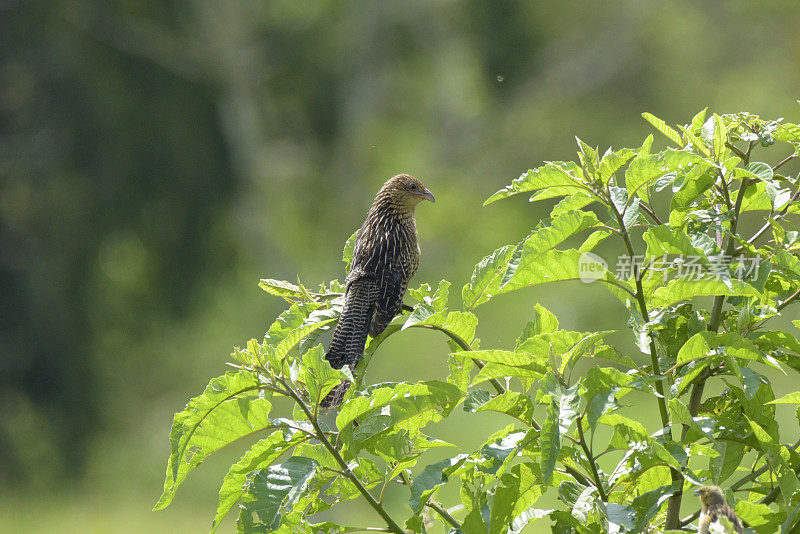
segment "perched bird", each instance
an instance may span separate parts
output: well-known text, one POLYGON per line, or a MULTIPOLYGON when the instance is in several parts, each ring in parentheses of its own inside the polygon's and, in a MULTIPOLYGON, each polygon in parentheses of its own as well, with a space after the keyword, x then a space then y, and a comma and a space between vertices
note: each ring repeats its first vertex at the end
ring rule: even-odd
MULTIPOLYGON (((353 371, 361 357, 368 334, 374 337, 380 334, 401 310, 403 297, 410 279, 416 272, 419 262, 419 252, 414 212, 416 205, 425 199, 435 203, 434 195, 417 179, 407 174, 399 174, 389 179, 378 192, 363 224, 357 233, 352 260, 346 282, 345 300, 343 309, 326 356, 332 367, 339 369, 346 365, 353 371)), ((350 384, 345 380, 330 392, 322 402, 322 406, 338 406, 350 384)))
POLYGON ((701 502, 702 506, 699 519, 699 534, 709 534, 711 525, 717 522, 723 523, 720 518, 726 518, 730 523, 737 534, 743 534, 743 527, 741 522, 733 510, 726 502, 721 488, 714 486, 702 486, 695 491, 701 502))

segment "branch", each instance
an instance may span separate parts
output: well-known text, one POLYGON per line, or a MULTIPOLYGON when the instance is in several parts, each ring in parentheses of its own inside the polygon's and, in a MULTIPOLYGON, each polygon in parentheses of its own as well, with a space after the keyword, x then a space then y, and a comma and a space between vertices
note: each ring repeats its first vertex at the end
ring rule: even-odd
POLYGON ((774 171, 778 169, 793 159, 799 156, 797 152, 791 154, 785 158, 774 166, 772 168, 773 172, 774 171))
POLYGON ((307 417, 317 433, 320 441, 341 467, 344 475, 352 482, 374 510, 382 517, 387 524, 389 531, 398 534, 404 534, 404 530, 395 522, 383 507, 372 495, 359 479, 351 470, 349 466, 327 437, 313 414, 300 395, 282 378, 276 377, 281 383, 290 396, 298 405, 307 417))
MULTIPOLYGON (((456 529, 459 530, 463 527, 443 506, 431 498, 429 498, 424 505, 435 511, 448 523, 456 529)), ((411 487, 411 483, 407 475, 404 471, 400 473, 400 481, 410 489, 411 487)))
MULTIPOLYGON (((798 176, 798 187, 796 191, 784 207, 778 214, 773 216, 773 220, 776 221, 786 215, 789 209, 800 195, 800 176, 798 176)), ((763 233, 769 229, 771 225, 767 222, 750 238, 747 240, 747 244, 753 244, 763 233)), ((736 252, 742 251, 744 247, 736 248, 736 252)))
MULTIPOLYGON (((426 328, 443 332, 460 347, 463 351, 467 352, 472 351, 471 346, 462 338, 453 332, 445 328, 434 325, 412 325, 412 327, 426 328)), ((489 380, 499 395, 506 392, 506 388, 498 381, 494 378, 489 380)), ((471 358, 481 370, 485 365, 485 363, 476 358, 471 358)), ((534 421, 535 428, 539 427, 534 421)))
POLYGON ((596 460, 592 455, 586 442, 582 426, 583 415, 582 415, 577 418, 577 427, 580 440, 580 444, 587 457, 592 473, 595 482, 595 486, 597 489, 602 501, 607 502, 608 497, 605 491, 596 466, 596 460))
POLYGON ((654 209, 645 202, 640 200, 639 207, 643 209, 658 225, 662 225, 663 223, 656 214, 654 209))
MULTIPOLYGON (((635 296, 639 306, 640 313, 645 324, 649 322, 649 312, 646 301, 638 265, 633 261, 633 273, 636 286, 635 296)), ((662 379, 655 382, 658 404, 663 428, 669 427, 671 435, 672 431, 669 414, 666 403, 664 383, 668 380, 666 376, 662 379)), ((679 515, 682 492, 678 492, 669 499, 665 528, 670 529, 677 527, 680 521, 679 515)), ((624 224, 623 217, 612 201, 607 203, 617 220, 623 240, 630 258, 635 258, 633 246, 628 232, 624 224)), ((649 347, 653 374, 661 375, 656 345, 652 332, 648 332, 649 347)), ((682 482, 682 474, 673 468, 669 468, 672 483, 682 482)))

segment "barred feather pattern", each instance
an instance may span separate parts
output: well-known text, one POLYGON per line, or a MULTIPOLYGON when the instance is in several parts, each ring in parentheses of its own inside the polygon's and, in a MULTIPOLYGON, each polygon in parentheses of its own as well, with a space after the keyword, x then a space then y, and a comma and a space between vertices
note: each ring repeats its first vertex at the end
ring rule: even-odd
POLYGON ((725 517, 731 524, 737 534, 743 534, 743 526, 740 520, 734 511, 726 502, 722 491, 719 487, 713 486, 703 486, 697 490, 702 506, 698 526, 698 530, 700 534, 709 534, 711 525, 720 520, 720 517, 725 517))
MULTIPOLYGON (((432 196, 422 183, 409 175, 401 174, 388 180, 378 193, 356 238, 350 271, 346 279, 345 303, 330 346, 325 357, 335 369, 347 365, 353 371, 362 356, 368 333, 372 337, 378 336, 401 310, 403 298, 411 278, 417 270, 419 263, 419 252, 414 214, 415 206, 423 199, 434 200, 432 196)), ((344 382, 332 390, 322 402, 322 406, 338 406, 349 387, 350 382, 344 382)))

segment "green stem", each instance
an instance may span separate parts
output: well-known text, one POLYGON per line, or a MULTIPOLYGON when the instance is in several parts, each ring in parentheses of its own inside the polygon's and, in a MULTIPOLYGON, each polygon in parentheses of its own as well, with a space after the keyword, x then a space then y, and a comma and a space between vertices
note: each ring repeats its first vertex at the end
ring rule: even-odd
POLYGON ((387 524, 389 531, 398 534, 404 534, 404 530, 395 522, 383 507, 372 495, 359 479, 351 470, 346 462, 327 437, 315 417, 302 398, 284 379, 277 378, 281 383, 290 396, 298 405, 309 420, 315 430, 318 439, 334 458, 341 467, 344 475, 352 482, 374 510, 380 515, 387 524))
POLYGON ((596 466, 596 459, 593 457, 585 439, 584 433, 582 427, 583 416, 582 415, 577 418, 577 426, 580 444, 584 452, 585 453, 591 469, 595 484, 602 501, 605 502, 608 500, 608 496, 607 496, 596 466))
MULTIPOLYGON (((434 325, 420 325, 418 327, 436 330, 444 333, 460 347, 464 352, 472 351, 471 346, 462 338, 453 332, 445 328, 434 325)), ((506 391, 505 387, 498 381, 492 377, 489 381, 494 387, 498 394, 504 394, 506 391)), ((486 364, 477 358, 471 358, 481 370, 486 364)))
MULTIPOLYGON (((633 245, 628 231, 624 224, 624 216, 610 200, 610 192, 608 204, 616 218, 620 228, 620 232, 633 265, 633 272, 636 289, 635 295, 644 324, 649 323, 649 312, 646 301, 638 265, 633 260, 635 256, 633 245)), ((670 419, 666 401, 664 384, 667 380, 667 376, 663 379, 655 382, 658 404, 663 428, 669 427, 671 435, 672 429, 669 423, 670 419)), ((682 493, 678 492, 669 499, 666 521, 665 525, 667 529, 677 528, 680 521, 680 505, 682 493)), ((648 335, 652 372, 657 375, 661 374, 656 345, 652 333, 648 331, 648 335)), ((683 476, 675 468, 670 468, 671 482, 676 483, 682 483, 683 476)))

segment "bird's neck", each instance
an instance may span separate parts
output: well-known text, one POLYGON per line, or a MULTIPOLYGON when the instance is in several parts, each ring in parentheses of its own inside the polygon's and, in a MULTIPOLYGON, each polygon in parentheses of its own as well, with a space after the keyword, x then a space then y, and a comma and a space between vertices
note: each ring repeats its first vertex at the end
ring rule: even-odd
POLYGON ((385 196, 379 195, 375 200, 369 213, 369 218, 373 218, 376 223, 389 225, 400 224, 414 224, 414 206, 410 206, 388 195, 385 196))

